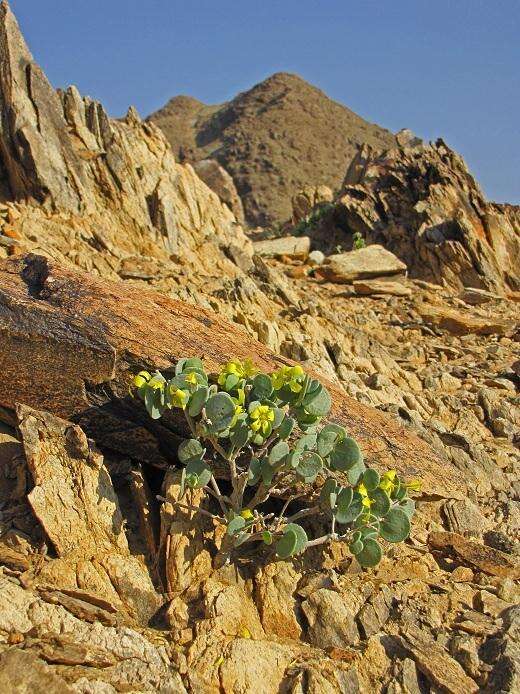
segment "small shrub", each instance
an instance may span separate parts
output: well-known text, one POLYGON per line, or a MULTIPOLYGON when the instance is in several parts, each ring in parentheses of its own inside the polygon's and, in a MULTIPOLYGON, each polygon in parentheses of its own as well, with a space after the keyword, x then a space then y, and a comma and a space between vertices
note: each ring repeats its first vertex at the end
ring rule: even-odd
POLYGON ((354 232, 353 237, 353 249, 360 249, 365 247, 366 246, 364 238, 360 232, 354 232))
POLYGON ((316 226, 318 226, 322 220, 326 218, 334 207, 333 203, 322 203, 315 207, 308 216, 301 220, 293 228, 291 233, 295 236, 299 236, 311 234, 316 226))
POLYGON ((183 411, 192 435, 178 446, 178 460, 183 465, 178 506, 192 508, 185 500, 186 489, 204 489, 218 504, 219 511, 214 513, 193 507, 227 528, 221 550, 227 560, 233 548, 252 542, 273 546, 278 557, 285 559, 303 552, 306 548, 334 541, 345 542, 363 567, 375 566, 383 556, 380 538, 393 544, 408 538, 414 505, 408 493, 417 483, 405 484, 392 469, 382 475, 365 464, 360 447, 342 426, 331 423, 320 425, 332 406, 329 392, 318 380, 306 375, 300 366, 283 366, 272 374, 262 373, 249 361, 231 360, 216 374, 208 374, 200 358, 185 358, 177 363, 174 377, 167 379, 160 373, 141 372, 133 380, 132 390, 143 401, 150 416, 158 420, 166 409, 178 408, 183 411), (312 516, 320 516, 329 525, 326 534, 310 540, 300 521, 312 516), (229 470, 230 491, 224 495, 214 474, 216 462, 225 464, 229 470), (274 498, 282 500, 276 513, 268 509, 266 502, 274 498), (296 501, 298 510, 287 511, 296 501), (322 485, 312 485, 319 478, 322 485))

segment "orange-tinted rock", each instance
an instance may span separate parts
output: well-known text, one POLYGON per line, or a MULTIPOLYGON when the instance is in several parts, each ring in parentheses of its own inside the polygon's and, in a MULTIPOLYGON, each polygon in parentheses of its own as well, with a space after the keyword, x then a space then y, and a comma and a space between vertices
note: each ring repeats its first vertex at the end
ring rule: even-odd
MULTIPOLYGON (((127 393, 130 376, 142 367, 164 369, 172 366, 178 358, 189 355, 204 357, 210 371, 233 357, 251 357, 262 369, 273 370, 289 360, 275 355, 263 345, 251 339, 244 330, 223 320, 216 314, 169 298, 158 293, 106 281, 65 269, 43 257, 27 256, 0 261, 0 334, 4 348, 0 354, 0 367, 4 386, 0 393, 0 405, 9 409, 20 402, 80 421, 88 433, 107 446, 136 458, 163 466, 178 435, 184 432, 174 421, 163 421, 158 425, 144 416, 138 404, 129 400, 127 393)), ((428 492, 450 497, 464 495, 465 483, 461 474, 453 465, 437 457, 429 446, 385 414, 361 404, 330 384, 334 404, 331 418, 345 425, 359 440, 368 460, 384 468, 395 467, 406 478, 420 477, 428 492)))

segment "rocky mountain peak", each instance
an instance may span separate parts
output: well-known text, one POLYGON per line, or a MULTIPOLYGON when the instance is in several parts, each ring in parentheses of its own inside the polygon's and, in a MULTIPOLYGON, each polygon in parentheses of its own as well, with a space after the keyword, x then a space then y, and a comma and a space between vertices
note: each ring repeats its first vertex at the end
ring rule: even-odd
POLYGON ((306 184, 324 184, 336 190, 341 185, 342 175, 355 152, 357 144, 367 142, 378 148, 395 146, 396 140, 390 132, 365 120, 346 107, 332 100, 322 91, 294 74, 279 71, 224 104, 209 106, 177 96, 148 118, 163 130, 176 155, 189 161, 215 158, 233 178, 243 203, 247 222, 253 225, 267 226, 287 220, 290 216, 290 198, 306 184))

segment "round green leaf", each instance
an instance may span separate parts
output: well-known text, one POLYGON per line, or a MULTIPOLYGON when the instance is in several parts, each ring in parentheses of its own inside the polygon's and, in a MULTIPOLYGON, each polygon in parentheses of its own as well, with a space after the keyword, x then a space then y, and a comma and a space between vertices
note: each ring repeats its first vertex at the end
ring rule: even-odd
POLYGON ((250 462, 248 473, 248 486, 254 486, 260 480, 262 467, 262 463, 260 459, 256 458, 252 458, 250 462))
POLYGON ((407 495, 407 490, 405 485, 404 484, 399 486, 399 487, 392 496, 398 501, 400 501, 404 500, 407 495))
POLYGON ((290 523, 285 527, 284 532, 291 531, 295 533, 297 537, 297 543, 295 553, 299 553, 303 551, 307 545, 308 539, 307 535, 304 529, 299 525, 295 523, 290 523))
POLYGON ((204 366, 202 360, 199 358, 188 358, 184 360, 181 359, 179 363, 183 362, 181 370, 182 372, 186 372, 188 368, 193 368, 198 370, 204 372, 204 366))
POLYGON ((281 537, 276 544, 276 552, 277 556, 283 559, 289 558, 291 556, 295 553, 298 542, 298 537, 295 531, 291 529, 286 529, 281 537))
POLYGON ((182 373, 184 366, 187 361, 187 358, 181 358, 177 363, 175 369, 175 374, 178 375, 182 373))
POLYGON ((229 522, 227 527, 227 531, 226 531, 229 536, 232 536, 239 532, 246 524, 245 519, 241 516, 236 516, 229 522))
POLYGON ((318 396, 323 388, 322 384, 316 379, 312 379, 309 377, 307 377, 304 388, 303 398, 301 402, 305 406, 318 396))
POLYGON ((408 516, 402 508, 392 508, 385 517, 381 520, 380 535, 389 542, 395 543, 403 541, 409 536, 410 530, 410 521, 408 516))
POLYGON ((305 409, 308 414, 320 417, 327 415, 331 407, 331 398, 329 393, 325 387, 321 386, 317 393, 310 402, 305 402, 305 409))
POLYGON ((319 419, 319 417, 315 415, 309 413, 302 407, 294 407, 293 411, 299 423, 300 427, 306 427, 314 425, 319 419))
POLYGON ((337 495, 338 485, 337 481, 330 477, 325 481, 320 491, 320 501, 323 507, 330 511, 335 508, 337 499, 337 495))
POLYGON ((357 555, 362 552, 364 548, 364 543, 360 540, 355 540, 357 541, 352 541, 349 546, 349 550, 353 555, 357 555))
POLYGON ((145 401, 145 406, 149 415, 152 419, 158 419, 162 416, 164 409, 164 392, 159 389, 155 389, 148 387, 145 392, 144 403, 145 401))
POLYGON ((353 500, 353 490, 351 487, 341 488, 338 494, 337 503, 338 510, 342 513, 346 513, 350 506, 353 500))
POLYGON ((181 442, 178 448, 178 457, 180 462, 184 464, 188 463, 191 460, 199 460, 204 454, 205 450, 197 439, 190 438, 181 442))
POLYGON ((378 488, 371 492, 370 492, 369 496, 372 502, 370 510, 375 516, 382 517, 386 515, 390 509, 391 503, 389 496, 385 492, 383 489, 378 488))
POLYGON ((274 414, 274 420, 272 424, 273 429, 278 429, 282 423, 285 418, 285 414, 284 410, 275 406, 268 401, 266 401, 266 405, 269 402, 271 407, 273 408, 274 414))
POLYGON ((362 459, 355 464, 346 471, 347 478, 350 484, 354 486, 358 484, 365 470, 365 465, 362 459))
POLYGON ((367 568, 375 566, 379 563, 382 557, 382 549, 378 542, 371 538, 367 538, 363 543, 363 547, 362 551, 356 554, 356 559, 361 566, 367 568))
POLYGON ((312 451, 305 451, 301 454, 296 471, 297 474, 305 480, 303 481, 310 483, 314 481, 321 470, 323 466, 323 460, 318 454, 312 451))
POLYGON ((282 440, 288 439, 292 432, 296 423, 294 419, 290 417, 285 417, 281 423, 277 431, 278 437, 282 440))
POLYGON ((379 526, 380 528, 378 521, 375 524, 376 527, 366 526, 360 529, 361 538, 364 542, 364 540, 369 538, 376 539, 379 534, 379 526))
POLYGON ((209 483, 212 476, 212 471, 204 461, 200 460, 190 460, 186 466, 186 478, 187 480, 195 476, 197 479, 195 484, 191 484, 189 485, 195 488, 200 488, 205 486, 209 483))
POLYGON ((242 448, 246 444, 249 439, 251 433, 249 428, 245 422, 240 421, 232 428, 230 435, 230 439, 235 449, 242 448))
POLYGON ((275 466, 283 462, 284 458, 286 457, 289 452, 289 445, 284 441, 280 441, 271 448, 268 456, 268 460, 270 465, 275 466))
POLYGON ((262 538, 263 542, 267 545, 271 545, 273 541, 272 533, 266 530, 262 534, 262 538))
POLYGON ((223 392, 219 392, 211 396, 206 403, 206 414, 211 423, 210 430, 214 432, 221 432, 228 428, 232 422, 235 414, 235 405, 229 394, 223 392))
POLYGON ((199 386, 191 396, 189 401, 188 408, 188 412, 190 416, 194 417, 198 416, 201 412, 208 398, 209 392, 209 388, 206 386, 199 386))
POLYGON ((341 471, 346 471, 363 461, 363 459, 361 451, 356 441, 350 437, 345 438, 345 439, 338 441, 331 453, 331 466, 335 469, 341 471))
POLYGON ((234 373, 230 373, 226 378, 225 382, 225 386, 224 386, 226 391, 231 391, 237 386, 240 381, 240 379, 238 375, 234 373))
POLYGON ((335 424, 329 424, 322 428, 317 437, 317 453, 323 457, 328 456, 332 451, 337 443, 345 438, 346 438, 346 432, 344 428, 335 424))
POLYGON ((313 450, 315 448, 317 440, 317 434, 305 434, 296 441, 294 446, 294 450, 297 451, 313 450))
POLYGON ((366 469, 363 475, 363 483, 365 487, 368 491, 373 491, 379 486, 380 482, 380 475, 376 470, 368 468, 370 469, 366 469))
MULTIPOLYGON (((340 499, 339 498, 343 492, 343 489, 338 496, 338 503, 334 514, 338 523, 342 523, 340 524, 350 523, 357 519, 361 514, 363 510, 362 499, 361 495, 357 492, 353 493, 351 502, 347 507, 346 502, 343 502, 343 506, 341 508, 339 503, 340 499)), ((352 491, 351 488, 345 488, 345 493, 349 490, 352 491)))
POLYGON ((405 512, 409 519, 413 517, 415 510, 415 502, 411 499, 406 499, 406 500, 399 503, 399 508, 400 508, 405 512))
POLYGON ((253 382, 253 386, 252 397, 259 400, 264 400, 269 398, 273 392, 273 388, 271 378, 265 374, 259 373, 254 377, 253 382))
POLYGON ((276 470, 269 464, 268 460, 264 458, 261 465, 261 474, 262 480, 265 486, 270 486, 272 482, 276 470))
POLYGON ((286 459, 286 467, 294 469, 298 468, 299 461, 303 451, 293 451, 289 453, 286 459))

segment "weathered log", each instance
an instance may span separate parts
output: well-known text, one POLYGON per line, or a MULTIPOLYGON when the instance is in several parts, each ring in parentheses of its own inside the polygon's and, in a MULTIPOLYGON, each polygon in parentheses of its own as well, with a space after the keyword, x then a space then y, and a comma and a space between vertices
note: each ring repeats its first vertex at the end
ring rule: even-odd
MULTIPOLYGON (((168 369, 182 356, 203 356, 210 371, 230 358, 251 358, 263 369, 271 370, 290 361, 272 353, 263 345, 249 337, 243 328, 228 323, 212 312, 171 299, 161 294, 71 271, 42 256, 28 255, 0 261, 0 411, 13 409, 16 403, 24 403, 79 423, 100 447, 129 456, 141 462, 163 466, 175 461, 175 444, 186 431, 174 416, 164 418, 158 423, 150 420, 142 407, 128 396, 128 385, 131 375, 142 368, 168 369)), ((335 385, 328 384, 333 398, 332 420, 341 423, 359 440, 369 462, 382 468, 394 468, 407 478, 420 478, 429 494, 458 498, 465 494, 466 484, 461 474, 447 459, 443 459, 424 442, 387 415, 356 402, 335 385)))

